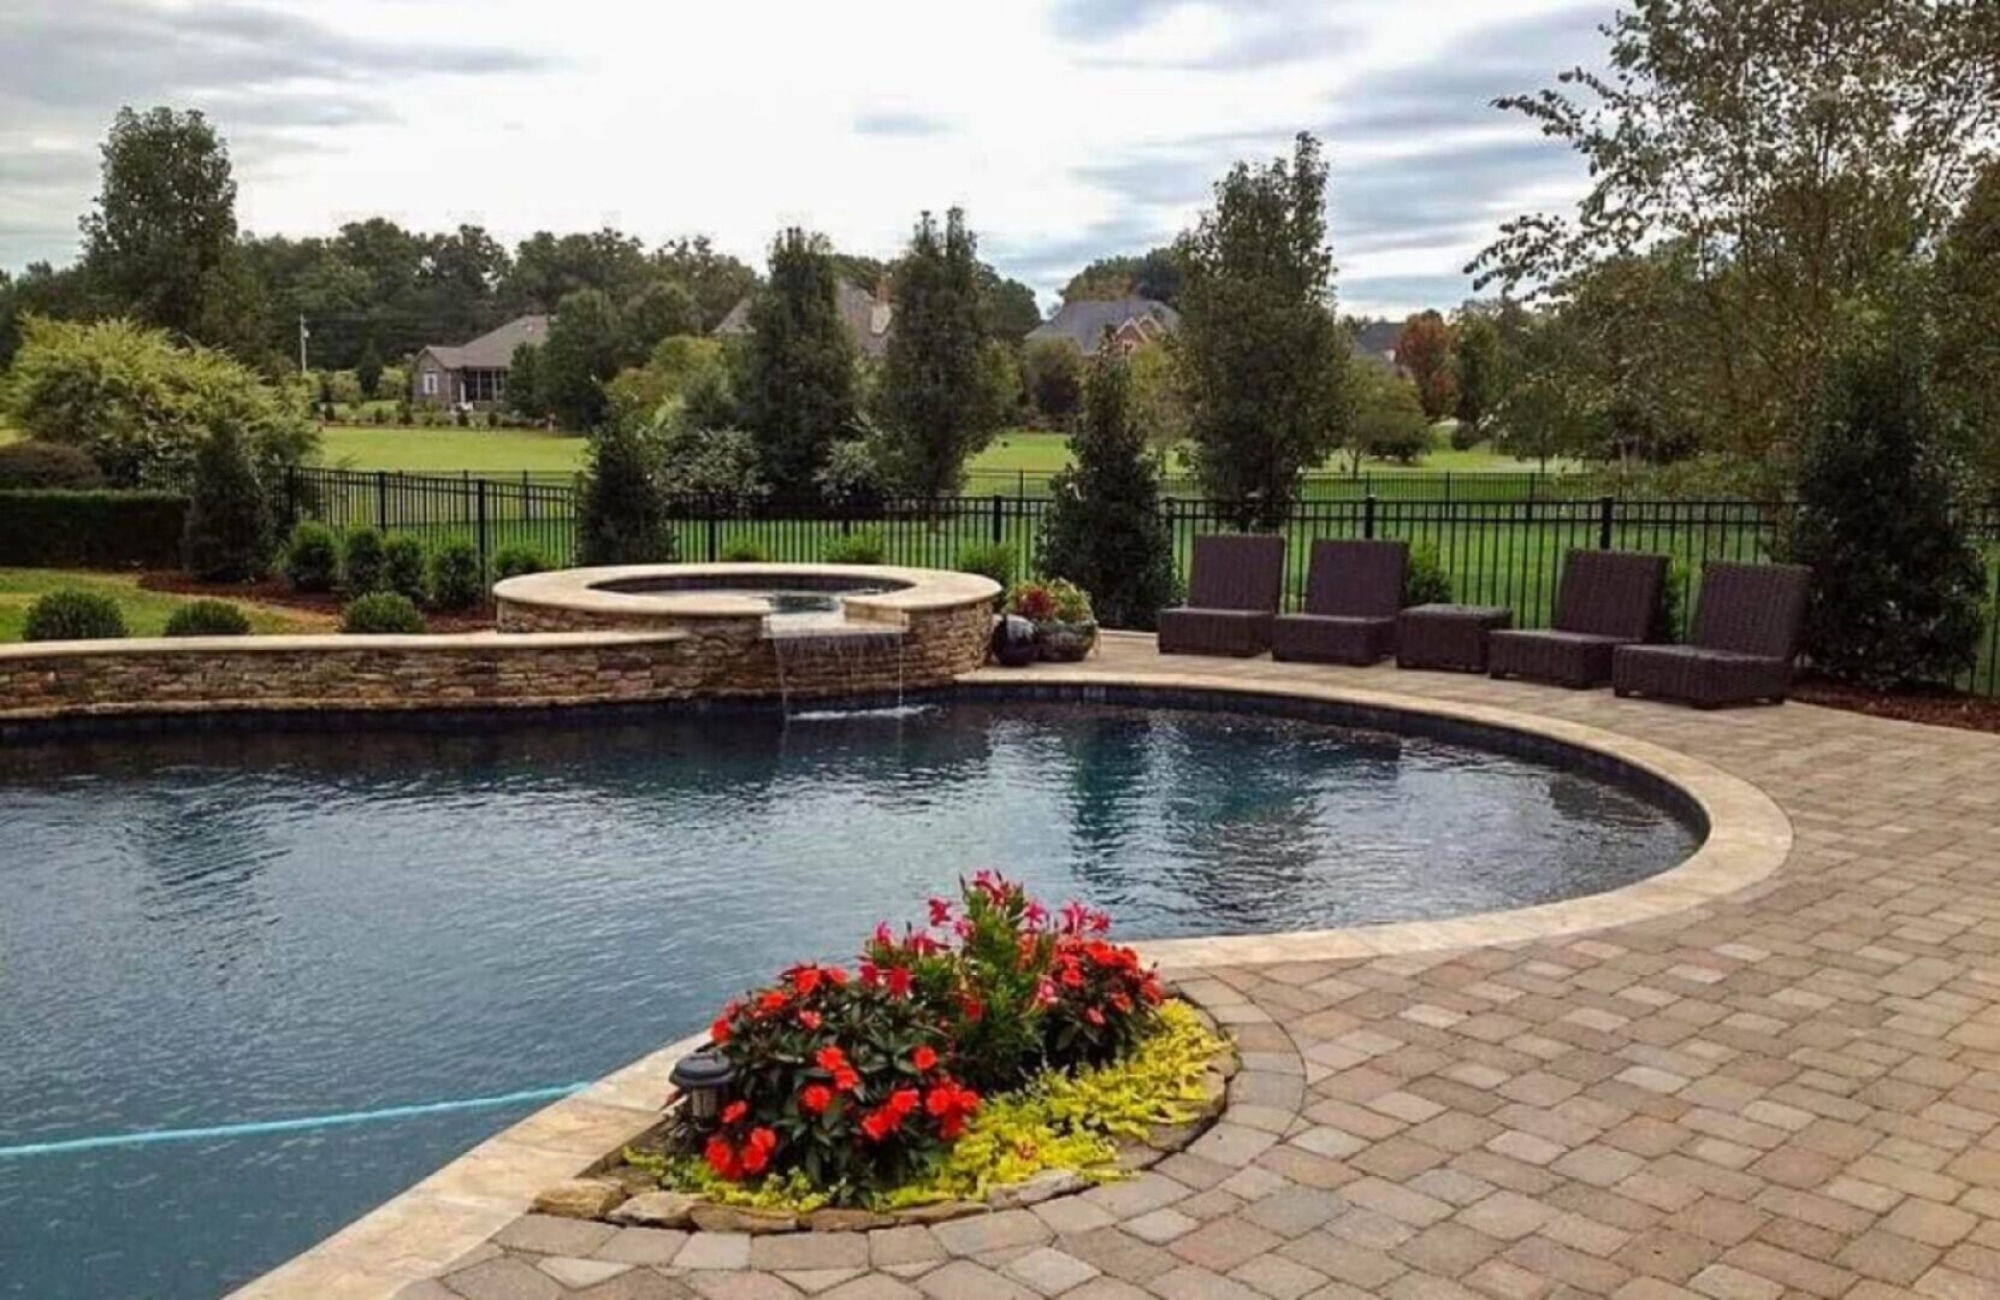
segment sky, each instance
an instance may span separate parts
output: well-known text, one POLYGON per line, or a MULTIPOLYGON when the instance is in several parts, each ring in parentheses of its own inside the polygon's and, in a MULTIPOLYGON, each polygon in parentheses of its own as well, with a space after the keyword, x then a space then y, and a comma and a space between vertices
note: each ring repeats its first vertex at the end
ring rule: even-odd
POLYGON ((1036 288, 1045 302, 1090 259, 1165 243, 1197 216, 1231 162, 1285 154, 1300 129, 1320 135, 1332 161, 1330 213, 1342 311, 1380 315, 1455 305, 1472 291, 1462 267, 1510 215, 1568 206, 1586 184, 1576 157, 1489 101, 1554 83, 1558 71, 1602 57, 1603 0, 1430 0, 1401 4, 1339 0, 846 0, 480 0, 0 0, 0 267, 75 257, 78 219, 96 193, 100 142, 119 105, 199 107, 221 128, 236 164, 239 224, 256 234, 325 235, 347 220, 382 214, 418 230, 479 223, 510 244, 528 233, 618 227, 649 242, 695 232, 759 266, 773 232, 794 223, 825 232, 845 251, 892 256, 921 210, 964 206, 987 261, 1036 288))

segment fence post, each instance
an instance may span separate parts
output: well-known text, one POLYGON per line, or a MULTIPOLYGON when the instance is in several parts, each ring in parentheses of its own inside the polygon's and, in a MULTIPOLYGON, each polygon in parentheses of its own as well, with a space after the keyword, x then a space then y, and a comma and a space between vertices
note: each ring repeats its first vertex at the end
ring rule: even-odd
POLYGON ((379 469, 376 473, 377 521, 377 530, 385 532, 388 526, 387 515, 387 472, 379 469))
POLYGON ((1370 540, 1375 539, 1376 527, 1376 509, 1377 499, 1371 491, 1364 499, 1363 524, 1363 538, 1370 540))
POLYGON ((1599 550, 1608 550, 1612 549, 1615 497, 1606 494, 1600 500, 1599 550))
POLYGON ((1003 540, 1004 532, 1004 497, 996 493, 991 500, 991 541, 997 545, 1003 540))
POLYGON ((483 477, 477 480, 476 498, 477 542, 482 578, 489 570, 489 541, 487 480, 483 477))

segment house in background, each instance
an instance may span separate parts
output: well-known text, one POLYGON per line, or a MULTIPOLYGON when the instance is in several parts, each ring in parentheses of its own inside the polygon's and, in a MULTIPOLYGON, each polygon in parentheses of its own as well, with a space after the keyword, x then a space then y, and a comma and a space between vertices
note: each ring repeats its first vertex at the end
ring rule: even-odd
MULTIPOLYGON (((836 286, 836 305, 839 315, 859 354, 878 361, 885 355, 893 316, 893 309, 886 281, 872 293, 847 280, 838 280, 836 286)), ((751 332, 750 319, 751 297, 747 296, 736 304, 716 327, 716 335, 745 335, 751 332)))
POLYGON ((485 409, 496 407, 504 400, 505 376, 516 349, 523 343, 538 346, 547 341, 549 315, 524 315, 462 345, 428 345, 418 352, 412 370, 413 403, 423 405, 485 409))
POLYGON ((1179 313, 1166 304, 1147 298, 1133 296, 1115 299, 1081 300, 1064 303, 1053 317, 1025 335, 1024 344, 1050 339, 1069 341, 1087 356, 1097 351, 1109 331, 1112 346, 1125 355, 1156 342, 1179 327, 1179 313))

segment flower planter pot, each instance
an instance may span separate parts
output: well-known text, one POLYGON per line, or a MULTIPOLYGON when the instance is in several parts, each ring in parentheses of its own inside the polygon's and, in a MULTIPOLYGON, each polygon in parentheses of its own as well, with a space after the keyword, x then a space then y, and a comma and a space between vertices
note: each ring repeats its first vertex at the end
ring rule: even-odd
POLYGON ((1072 623, 1051 620, 1035 623, 1035 639, 1040 659, 1045 662, 1072 663, 1081 661, 1095 648, 1098 637, 1098 627, 1094 622, 1072 623))

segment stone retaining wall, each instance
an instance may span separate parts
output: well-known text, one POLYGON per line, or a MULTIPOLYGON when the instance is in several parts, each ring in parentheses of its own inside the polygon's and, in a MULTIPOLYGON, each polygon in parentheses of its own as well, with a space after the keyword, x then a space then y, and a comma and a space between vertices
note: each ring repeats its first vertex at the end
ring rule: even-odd
MULTIPOLYGON (((0 646, 0 719, 232 710, 302 710, 509 707, 776 696, 780 690, 777 654, 754 622, 722 621, 676 630, 365 637, 334 635, 236 638, 142 639, 0 646)), ((982 607, 915 613, 901 635, 815 639, 788 644, 785 687, 796 698, 866 695, 940 685, 978 667, 984 659, 990 617, 982 607)))

